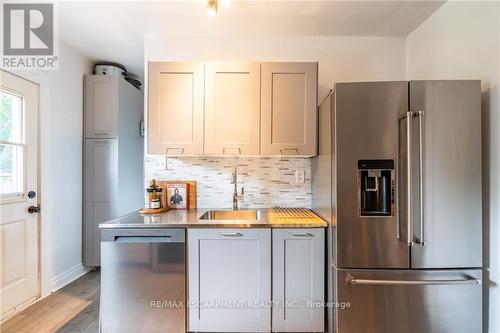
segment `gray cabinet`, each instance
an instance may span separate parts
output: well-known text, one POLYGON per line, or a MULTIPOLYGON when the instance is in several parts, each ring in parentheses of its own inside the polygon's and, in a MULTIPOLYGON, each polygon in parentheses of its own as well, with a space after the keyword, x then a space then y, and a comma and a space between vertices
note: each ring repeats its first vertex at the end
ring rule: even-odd
POLYGON ((216 63, 206 63, 205 68, 205 125, 204 148, 205 154, 218 155, 259 155, 260 111, 260 63, 232 62, 218 62, 216 63))
POLYGON ((148 141, 148 154, 163 154, 171 156, 194 155, 203 155, 203 124, 204 102, 204 63, 192 62, 149 62, 148 81, 148 120, 147 125, 148 141))
POLYGON ((99 224, 124 214, 133 212, 143 206, 144 202, 143 191, 143 139, 140 135, 140 123, 143 117, 143 100, 142 93, 122 78, 118 76, 91 75, 85 77, 85 116, 84 160, 83 183, 84 187, 83 208, 83 261, 85 266, 100 266, 100 241, 99 224))
POLYGON ((271 312, 270 308, 258 305, 271 300, 271 229, 247 229, 188 229, 188 299, 191 304, 202 304, 203 306, 189 308, 188 319, 188 330, 204 332, 271 332, 271 312), (216 301, 232 303, 221 303, 218 307, 216 301))
POLYGON ((85 160, 84 165, 84 208, 85 238, 84 251, 85 265, 90 266, 100 266, 100 239, 99 224, 108 220, 113 216, 116 216, 116 202, 118 167, 117 154, 118 144, 117 139, 93 139, 95 140, 85 140, 84 147, 85 160))
POLYGON ((200 62, 149 62, 148 67, 148 153, 175 156, 188 155, 290 155, 310 157, 317 154, 317 88, 318 63, 200 62))
POLYGON ((116 138, 118 134, 119 95, 119 77, 115 76, 99 75, 90 75, 84 77, 85 85, 85 92, 84 107, 85 113, 84 118, 85 138, 116 138))
POLYGON ((273 229, 272 241, 273 261, 272 267, 273 275, 273 299, 272 332, 324 332, 324 310, 323 306, 324 296, 324 270, 325 264, 324 229, 320 228, 302 229, 278 229, 273 229))
POLYGON ((317 63, 263 63, 261 77, 261 155, 288 155, 313 156, 317 154, 317 63))

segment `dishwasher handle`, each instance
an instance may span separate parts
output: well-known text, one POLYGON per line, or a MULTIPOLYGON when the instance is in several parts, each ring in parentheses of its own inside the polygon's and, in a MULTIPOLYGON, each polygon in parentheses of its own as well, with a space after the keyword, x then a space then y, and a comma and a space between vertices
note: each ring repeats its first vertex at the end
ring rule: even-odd
POLYGON ((116 236, 114 241, 120 243, 168 243, 172 242, 172 237, 170 236, 165 236, 161 237, 157 236, 116 236))
POLYGON ((124 243, 185 243, 186 240, 185 235, 185 230, 180 228, 140 228, 136 229, 128 228, 114 228, 104 229, 101 229, 101 242, 124 243))

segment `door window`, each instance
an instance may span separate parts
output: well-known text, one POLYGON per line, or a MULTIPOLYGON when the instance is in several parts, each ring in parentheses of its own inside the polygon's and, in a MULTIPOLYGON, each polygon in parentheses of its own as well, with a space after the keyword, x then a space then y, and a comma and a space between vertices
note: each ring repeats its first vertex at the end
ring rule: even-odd
POLYGON ((0 90, 0 195, 2 200, 9 199, 22 198, 24 194, 25 180, 25 151, 24 128, 24 107, 23 98, 15 94, 5 90, 0 90))

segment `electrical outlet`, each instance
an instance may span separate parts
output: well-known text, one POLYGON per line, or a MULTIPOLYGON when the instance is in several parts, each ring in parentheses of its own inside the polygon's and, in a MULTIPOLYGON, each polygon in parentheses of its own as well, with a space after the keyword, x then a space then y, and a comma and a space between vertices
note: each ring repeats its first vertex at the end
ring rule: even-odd
POLYGON ((303 184, 305 181, 305 170, 303 169, 297 169, 299 170, 295 170, 295 179, 297 184, 303 184))

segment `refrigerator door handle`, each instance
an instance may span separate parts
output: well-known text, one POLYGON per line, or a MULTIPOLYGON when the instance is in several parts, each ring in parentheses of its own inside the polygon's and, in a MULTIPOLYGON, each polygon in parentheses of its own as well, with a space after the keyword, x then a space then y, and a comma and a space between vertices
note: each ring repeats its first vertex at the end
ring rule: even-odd
POLYGON ((401 286, 410 285, 474 285, 481 284, 481 280, 472 277, 468 275, 464 275, 463 279, 454 279, 432 280, 389 280, 367 279, 359 279, 348 273, 346 280, 347 284, 356 285, 403 285, 401 286))
POLYGON ((419 204, 419 215, 420 233, 419 237, 414 240, 414 243, 421 246, 425 246, 425 227, 424 204, 424 156, 423 147, 424 125, 424 110, 420 110, 413 113, 418 118, 418 122, 419 130, 418 129, 419 137, 418 143, 419 147, 419 204))
POLYGON ((406 113, 407 123, 407 176, 407 235, 408 245, 411 246, 413 245, 413 239, 412 216, 412 139, 412 120, 413 114, 411 110, 406 113))
MULTIPOLYGON (((399 120, 406 120, 406 133, 407 131, 406 140, 406 157, 407 187, 406 192, 407 190, 407 241, 409 246, 412 246, 414 237, 413 238, 412 219, 412 162, 412 139, 411 141, 413 111, 409 111, 399 116, 399 120)), ((400 237, 400 214, 398 209, 398 216, 396 226, 396 237, 399 241, 400 237)), ((399 136, 398 138, 398 148, 399 146, 399 136)))

